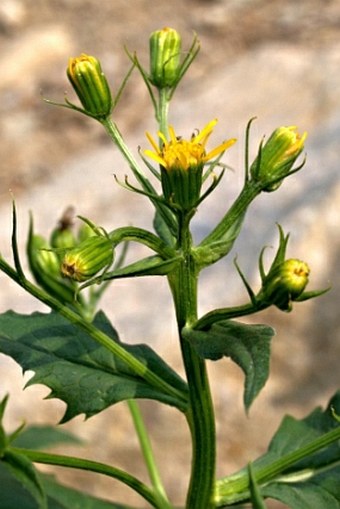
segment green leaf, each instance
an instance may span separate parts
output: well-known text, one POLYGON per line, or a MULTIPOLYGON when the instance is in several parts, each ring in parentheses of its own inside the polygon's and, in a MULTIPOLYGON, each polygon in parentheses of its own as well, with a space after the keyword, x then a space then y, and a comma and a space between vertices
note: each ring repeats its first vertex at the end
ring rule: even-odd
MULTIPOLYGON (((36 372, 27 385, 38 383, 48 386, 51 390, 49 398, 59 398, 68 405, 62 423, 82 413, 87 417, 97 414, 109 406, 126 399, 141 398, 155 399, 167 404, 179 407, 183 406, 183 401, 176 397, 149 384, 115 355, 96 342, 84 331, 72 324, 56 313, 34 313, 30 315, 22 315, 9 311, 0 316, 0 351, 10 356, 20 364, 24 371, 31 370, 36 372)), ((123 348, 145 365, 145 371, 150 370, 172 386, 185 394, 187 390, 185 382, 147 345, 127 345, 120 342, 116 332, 102 312, 96 315, 93 324, 110 337, 123 348)))
POLYGON ((9 451, 7 451, 1 459, 0 464, 0 505, 1 509, 16 509, 20 508, 31 509, 47 509, 47 503, 46 498, 36 471, 32 463, 23 455, 9 451))
POLYGON ((194 251, 195 259, 201 268, 211 265, 227 255, 232 248, 240 232, 245 214, 245 213, 238 215, 232 224, 223 235, 219 236, 217 240, 209 241, 209 236, 205 239, 202 242, 194 251))
MULTIPOLYGON (((41 476, 44 488, 48 497, 48 509, 134 509, 130 506, 124 505, 111 502, 100 499, 68 487, 63 486, 54 480, 53 476, 45 476, 41 476)), ((21 507, 26 509, 26 505, 18 506, 14 509, 21 507)))
POLYGON ((50 426, 31 426, 26 428, 11 442, 11 446, 16 447, 38 450, 52 447, 61 443, 76 444, 81 444, 82 442, 77 436, 67 431, 50 426))
POLYGON ((267 487, 262 490, 265 496, 279 500, 287 505, 290 509, 340 509, 340 466, 329 471, 322 474, 314 475, 310 481, 285 483, 280 482, 276 483, 272 483, 267 487))
POLYGON ((247 325, 236 321, 224 320, 213 324, 207 331, 200 331, 192 329, 187 329, 183 332, 185 336, 193 345, 199 355, 203 358, 213 360, 217 360, 223 357, 230 357, 243 371, 245 375, 244 404, 247 411, 265 384, 269 375, 270 349, 270 342, 274 334, 274 330, 270 327, 265 325, 247 325))
MULTIPOLYGON (((174 248, 176 239, 164 218, 157 209, 154 217, 153 224, 154 228, 159 237, 168 245, 174 248)), ((172 214, 169 209, 169 215, 172 216, 172 214)), ((173 220, 173 221, 175 225, 175 220, 173 220)))
POLYGON ((95 281, 100 282, 106 280, 122 278, 156 275, 166 275, 176 267, 181 258, 177 256, 169 259, 163 259, 161 256, 156 255, 150 256, 124 267, 105 273, 102 277, 98 277, 90 280, 90 283, 95 281))
MULTIPOLYGON (((339 425, 333 415, 333 412, 340 412, 340 390, 330 401, 324 412, 321 407, 316 408, 313 412, 302 420, 298 420, 291 416, 285 416, 278 430, 273 437, 268 448, 268 453, 259 459, 254 465, 264 464, 275 459, 281 458, 286 454, 290 453, 306 445, 331 430, 339 428, 339 425)), ((322 464, 326 465, 330 462, 340 460, 340 443, 336 443, 306 460, 300 460, 296 468, 301 469, 314 467, 318 467, 322 464)))
MULTIPOLYGON (((258 459, 252 464, 253 474, 262 496, 279 500, 292 509, 340 509, 340 427, 333 414, 340 412, 340 391, 332 399, 324 412, 319 407, 303 420, 297 420, 290 416, 286 416, 272 440, 267 453, 258 459)), ((240 501, 246 502, 250 497, 248 472, 246 468, 233 475, 217 481, 216 487, 218 507, 224 507, 240 501)))
MULTIPOLYGON (((274 482, 264 487, 262 493, 266 496, 278 499, 287 504, 293 509, 303 509, 307 507, 311 509, 330 508, 335 509, 340 507, 340 439, 335 442, 310 456, 303 458, 290 469, 280 478, 280 482, 274 482)), ((307 445, 314 440, 333 429, 340 427, 333 415, 333 411, 338 413, 340 409, 340 391, 332 399, 324 412, 319 408, 315 409, 309 416, 302 420, 297 420, 289 416, 285 417, 277 432, 271 441, 267 455, 259 459, 254 465, 263 465, 275 458, 279 459, 285 455, 307 445)))

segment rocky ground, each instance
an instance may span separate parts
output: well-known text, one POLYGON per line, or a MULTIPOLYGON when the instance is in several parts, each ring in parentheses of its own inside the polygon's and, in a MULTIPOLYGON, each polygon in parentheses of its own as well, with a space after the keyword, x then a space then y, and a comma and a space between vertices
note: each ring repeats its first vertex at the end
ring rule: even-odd
MULTIPOLYGON (((99 125, 81 115, 45 104, 41 97, 62 101, 66 90, 69 98, 74 97, 64 73, 68 58, 84 51, 99 57, 114 90, 130 66, 122 46, 137 52, 147 65, 148 34, 154 29, 172 25, 182 33, 187 47, 195 30, 203 46, 199 56, 176 95, 170 117, 177 131, 187 135, 218 115, 215 141, 235 136, 239 139, 227 161, 235 168, 198 215, 194 232, 199 239, 212 227, 242 184, 244 127, 251 116, 258 116, 253 131, 253 150, 261 138, 279 125, 298 125, 309 132, 307 143, 308 162, 302 172, 290 178, 278 192, 261 197, 251 210, 234 253, 252 281, 257 284, 256 261, 262 245, 276 245, 276 221, 292 233, 290 255, 306 259, 312 268, 312 286, 323 287, 333 284, 331 292, 319 300, 295 307, 289 316, 274 310, 254 319, 274 325, 278 333, 273 345, 272 376, 247 419, 243 414, 241 392, 242 374, 227 361, 210 365, 216 404, 219 440, 219 473, 230 472, 262 453, 285 412, 301 418, 319 404, 324 405, 339 386, 338 362, 340 350, 338 304, 340 296, 339 273, 339 204, 340 196, 338 154, 340 150, 340 3, 336 0, 225 0, 151 1, 143 0, 2 0, 0 7, 0 174, 1 252, 9 257, 11 191, 16 199, 20 220, 20 239, 23 246, 27 229, 27 212, 33 209, 38 229, 46 235, 66 206, 74 203, 78 212, 111 229, 124 224, 151 225, 151 210, 142 198, 127 194, 114 183, 113 173, 123 177, 127 170, 99 125)), ((174 321, 165 282, 147 280, 118 283, 103 304, 125 341, 134 342, 147 341, 173 365, 180 368, 174 321), (164 323, 170 324, 165 335, 164 323)), ((133 465, 134 474, 144 477, 128 412, 121 404, 83 423, 80 417, 64 426, 88 440, 88 449, 80 453, 121 467, 133 465)), ((150 403, 142 404, 172 500, 179 504, 185 490, 190 453, 185 423, 173 410, 150 403)), ((23 417, 29 422, 57 422, 65 411, 62 402, 41 400, 48 390, 35 386, 24 391, 19 367, 1 355, 1 393, 11 392, 8 426, 16 426, 23 417)), ((154 130, 149 100, 140 78, 135 72, 114 115, 131 147, 145 146, 144 130, 154 130)), ((230 263, 222 262, 203 275, 200 299, 201 311, 232 303, 227 293, 231 287, 237 303, 246 298, 230 263)), ((138 502, 131 493, 105 478, 89 481, 89 476, 61 471, 60 478, 93 493, 132 504, 138 502)), ((0 311, 13 308, 23 313, 42 308, 0 276, 0 311)), ((284 507, 274 503, 269 507, 284 507)))

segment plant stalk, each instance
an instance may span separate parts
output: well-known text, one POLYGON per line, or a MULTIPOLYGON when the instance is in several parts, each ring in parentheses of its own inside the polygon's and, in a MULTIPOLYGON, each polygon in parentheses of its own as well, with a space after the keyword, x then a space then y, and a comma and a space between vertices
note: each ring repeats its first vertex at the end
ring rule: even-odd
POLYGON ((214 505, 213 498, 215 478, 216 447, 215 424, 214 413, 205 360, 200 358, 190 343, 182 336, 183 327, 190 327, 197 319, 197 290, 198 270, 191 252, 192 241, 189 226, 189 218, 184 215, 179 217, 180 231, 178 242, 179 249, 182 253, 183 259, 175 273, 169 275, 169 281, 173 296, 175 307, 183 361, 186 373, 189 390, 189 409, 187 413, 187 419, 189 424, 192 440, 192 460, 191 475, 186 504, 186 509, 212 509, 214 505))
POLYGON ((172 509, 172 507, 168 500, 164 487, 162 483, 159 471, 156 464, 152 449, 152 446, 143 419, 138 403, 134 400, 128 400, 127 402, 139 441, 144 459, 155 494, 155 498, 159 499, 160 506, 164 509, 172 509))
POLYGON ((150 488, 136 478, 124 471, 106 464, 86 459, 44 452, 28 449, 11 447, 9 451, 15 453, 24 455, 33 462, 38 463, 66 467, 76 469, 85 470, 102 474, 111 477, 120 481, 128 486, 138 493, 154 507, 158 509, 162 509, 165 507, 156 501, 156 497, 151 488, 150 488))

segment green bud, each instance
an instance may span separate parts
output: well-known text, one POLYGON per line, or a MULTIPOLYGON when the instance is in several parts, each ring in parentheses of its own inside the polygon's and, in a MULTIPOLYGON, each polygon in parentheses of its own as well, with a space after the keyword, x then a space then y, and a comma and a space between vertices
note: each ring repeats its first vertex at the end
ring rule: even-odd
POLYGON ((61 249, 67 249, 72 247, 75 245, 76 241, 75 237, 71 229, 68 228, 64 229, 60 229, 58 226, 57 228, 53 230, 51 236, 50 240, 51 246, 52 248, 61 249))
POLYGON ((63 303, 70 303, 74 302, 74 288, 69 283, 62 279, 60 269, 60 262, 59 257, 55 251, 53 251, 47 241, 42 236, 34 234, 31 230, 28 240, 27 249, 28 260, 30 269, 37 283, 47 292, 55 297, 63 303))
POLYGON ((72 229, 74 222, 74 208, 71 206, 66 208, 58 222, 57 227, 52 231, 50 239, 50 244, 52 248, 56 249, 56 252, 72 247, 76 244, 76 240, 74 235, 72 229))
POLYGON ((156 31, 151 34, 149 42, 150 50, 150 80, 152 84, 159 88, 171 87, 177 84, 180 74, 181 62, 180 64, 181 38, 178 32, 171 28, 166 27, 161 30, 156 31))
POLYGON ((28 252, 28 258, 31 270, 38 282, 41 276, 41 273, 49 274, 52 276, 60 275, 60 262, 58 257, 55 251, 51 250, 51 247, 45 239, 41 235, 33 234, 30 240, 30 244, 28 252))
POLYGON ((61 267, 61 271, 64 276, 79 281, 85 281, 96 275, 98 272, 112 264, 114 256, 113 252, 112 243, 109 239, 103 236, 95 236, 85 240, 75 247, 67 251, 64 256, 61 267))
POLYGON ((272 270, 268 274, 264 281, 262 290, 265 300, 275 305, 280 309, 284 311, 290 311, 292 307, 292 302, 299 298, 308 284, 310 269, 306 263, 297 259, 288 259, 278 265, 272 270))
POLYGON ((78 231, 78 235, 77 235, 79 243, 91 237, 97 236, 96 235, 96 233, 90 225, 84 222, 83 222, 80 227, 78 231))
POLYGON ((96 118, 104 118, 110 115, 112 110, 113 105, 112 98, 109 86, 105 76, 102 71, 100 63, 95 57, 83 54, 78 57, 69 59, 69 64, 67 70, 67 75, 85 111, 92 116, 96 118))
POLYGON ((276 190, 281 184, 284 178, 289 175, 296 160, 303 150, 307 135, 306 131, 301 137, 294 126, 288 127, 281 127, 275 130, 263 147, 260 148, 258 155, 252 164, 250 170, 253 180, 262 182, 262 190, 269 192, 276 190))

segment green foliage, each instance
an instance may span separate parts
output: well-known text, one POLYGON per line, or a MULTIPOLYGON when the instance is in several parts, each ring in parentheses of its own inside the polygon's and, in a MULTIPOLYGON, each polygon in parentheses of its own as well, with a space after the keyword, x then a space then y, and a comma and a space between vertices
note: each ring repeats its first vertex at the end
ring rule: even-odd
MULTIPOLYGON (((290 416, 285 417, 269 445, 268 452, 252 464, 253 478, 263 498, 273 498, 284 502, 292 509, 316 509, 325 508, 336 509, 340 508, 340 427, 333 415, 333 410, 338 413, 340 408, 340 391, 332 399, 324 412, 319 407, 303 420, 298 420, 290 416)), ((244 469, 231 476, 218 481, 217 486, 218 497, 220 501, 217 507, 225 507, 237 501, 244 501, 250 498, 248 470, 244 469)))
POLYGON ((262 140, 254 164, 249 163, 249 138, 251 119, 246 130, 244 185, 221 219, 199 245, 194 245, 190 225, 198 207, 220 183, 227 165, 221 162, 222 155, 236 140, 232 138, 209 149, 205 146, 218 119, 211 120, 202 131, 194 131, 190 139, 183 139, 168 122, 169 103, 178 84, 198 53, 199 43, 196 35, 183 60, 179 52, 179 33, 169 51, 159 37, 174 35, 172 28, 157 31, 157 44, 151 44, 151 77, 143 68, 136 55, 126 54, 141 73, 151 98, 158 127, 159 144, 147 133, 154 152, 144 151, 154 162, 150 163, 141 154, 141 159, 156 180, 156 188, 147 177, 125 142, 110 113, 116 105, 131 73, 130 69, 113 100, 98 58, 83 54, 70 60, 67 74, 84 108, 77 107, 66 98, 63 106, 98 120, 122 155, 139 186, 130 185, 128 175, 121 186, 149 199, 155 210, 154 225, 155 233, 137 226, 124 226, 107 233, 86 218, 81 219, 101 238, 90 236, 66 254, 53 234, 52 250, 43 238, 34 234, 31 220, 27 246, 28 264, 38 286, 26 277, 19 255, 16 210, 13 205, 12 251, 14 267, 0 256, 0 269, 23 289, 49 307, 53 312, 24 315, 9 311, 0 316, 0 351, 14 358, 24 369, 35 372, 28 384, 42 383, 51 390, 48 398, 59 398, 67 404, 62 423, 80 414, 89 417, 120 401, 127 400, 150 480, 150 486, 123 470, 94 460, 44 452, 39 449, 75 439, 71 436, 48 427, 19 428, 7 435, 2 424, 8 396, 0 402, 0 509, 130 509, 126 506, 108 502, 60 485, 52 478, 38 474, 32 462, 79 469, 109 476, 132 489, 155 509, 173 509, 162 482, 136 399, 148 398, 173 406, 185 414, 192 441, 192 459, 185 509, 213 509, 251 503, 254 509, 265 509, 265 498, 273 498, 288 504, 293 509, 340 509, 340 394, 336 395, 325 412, 318 409, 301 421, 286 416, 274 437, 266 454, 235 474, 216 482, 216 436, 213 400, 210 390, 206 359, 215 361, 227 356, 244 372, 244 404, 246 412, 268 380, 273 329, 266 325, 249 325, 231 320, 259 312, 272 305, 289 312, 293 301, 303 301, 320 295, 326 291, 305 291, 310 269, 305 262, 285 257, 288 238, 279 226, 280 240, 278 249, 268 273, 264 269, 262 249, 259 265, 262 287, 258 293, 254 292, 236 263, 236 267, 247 290, 250 301, 233 307, 216 309, 199 318, 197 296, 200 271, 229 254, 241 230, 245 215, 254 199, 262 192, 275 191, 287 177, 304 166, 292 167, 303 149, 306 134, 299 135, 295 127, 279 127, 264 145, 262 140), (100 297, 113 279, 158 275, 167 277, 173 299, 186 384, 148 345, 124 345, 102 311, 92 319, 100 297), (126 247, 132 241, 152 250, 150 256, 124 266, 126 247), (81 287, 66 283, 59 272, 62 257, 62 273, 84 282, 81 287), (114 251, 122 243, 122 255, 109 271, 114 251), (210 186, 202 186, 208 177, 212 179, 210 186), (81 293, 89 285, 86 300, 81 293))
POLYGON ((42 487, 37 473, 32 463, 23 455, 10 451, 6 451, 0 462, 0 507, 3 509, 16 509, 20 508, 31 509, 48 509, 45 493, 42 487))
POLYGON ((22 455, 10 452, 0 463, 0 505, 1 509, 132 509, 130 506, 114 503, 97 498, 71 488, 59 484, 52 476, 40 475, 36 472, 29 460, 22 455))
POLYGON ((227 320, 214 323, 207 331, 187 329, 184 332, 185 337, 192 343, 197 352, 202 358, 216 361, 224 357, 230 357, 243 371, 245 375, 244 400, 244 405, 247 410, 265 384, 269 375, 270 349, 270 342, 274 334, 274 329, 265 325, 249 325, 234 321, 227 320))
POLYGON ((130 506, 111 502, 96 498, 90 495, 62 485, 57 482, 52 476, 45 476, 41 476, 43 486, 46 492, 48 501, 48 509, 134 509, 130 506))
POLYGON ((312 455, 308 455, 286 471, 279 481, 270 484, 262 489, 263 495, 280 500, 293 509, 303 509, 307 507, 311 509, 330 508, 335 509, 340 508, 340 428, 330 409, 334 408, 336 412, 340 412, 340 391, 332 399, 324 412, 319 408, 313 411, 309 416, 302 420, 297 420, 291 417, 285 417, 279 429, 271 441, 267 454, 259 460, 259 464, 265 463, 269 458, 272 463, 274 458, 278 459, 309 444, 329 431, 335 429, 339 430, 339 436, 337 441, 312 455))
MULTIPOLYGON (((99 345, 88 335, 53 311, 49 314, 37 313, 22 315, 9 311, 0 316, 0 350, 10 356, 20 364, 24 371, 31 370, 36 372, 27 385, 37 383, 44 384, 51 389, 50 398, 57 397, 68 405, 62 423, 82 413, 89 417, 120 401, 135 398, 146 398, 155 399, 177 407, 178 403, 175 398, 150 385, 138 376, 111 352, 99 345)), ((150 369, 180 391, 186 391, 185 384, 152 349, 145 345, 124 345, 120 343, 117 334, 103 313, 98 313, 93 324, 107 334, 142 362, 146 370, 150 369)))
POLYGON ((59 429, 51 426, 30 426, 23 429, 13 441, 11 441, 11 445, 15 447, 28 448, 36 450, 40 450, 62 444, 81 444, 82 442, 78 437, 68 431, 59 429))

